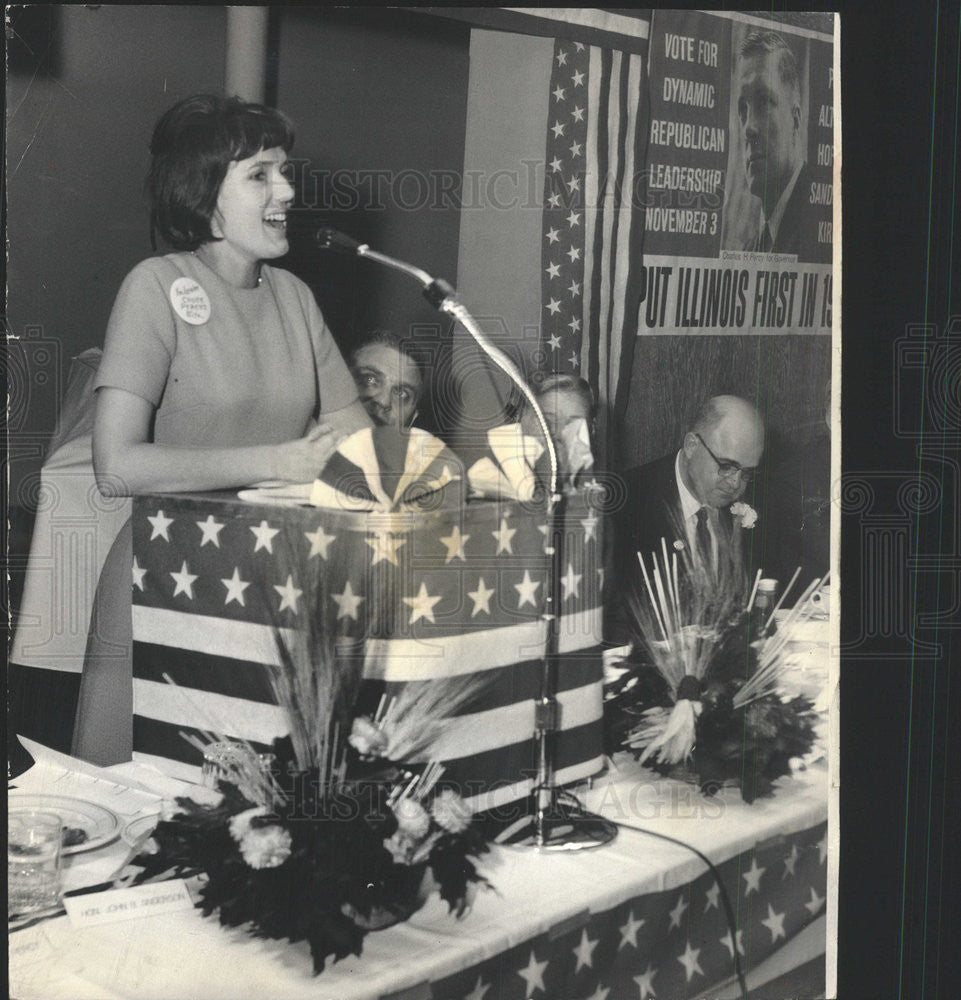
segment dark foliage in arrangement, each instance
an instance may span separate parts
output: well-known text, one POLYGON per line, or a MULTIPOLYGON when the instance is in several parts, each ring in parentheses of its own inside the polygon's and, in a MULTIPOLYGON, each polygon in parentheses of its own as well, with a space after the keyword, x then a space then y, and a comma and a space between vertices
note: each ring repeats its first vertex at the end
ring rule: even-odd
MULTIPOLYGON (((802 695, 783 703, 777 695, 768 695, 739 709, 734 709, 732 692, 725 690, 706 703, 697 724, 697 740, 693 754, 694 766, 701 790, 712 795, 727 781, 737 781, 745 803, 773 794, 773 782, 791 773, 790 759, 803 757, 811 748, 814 738, 815 713, 809 700, 802 695)), ((737 682, 730 686, 736 690, 737 682)))
MULTIPOLYGON (((700 711, 694 724, 695 738, 690 762, 702 793, 713 795, 725 784, 737 784, 745 803, 773 794, 775 780, 791 773, 790 761, 808 754, 815 739, 816 714, 811 701, 802 695, 783 701, 775 690, 735 708, 736 694, 758 669, 758 648, 752 641, 755 629, 748 614, 742 613, 723 624, 700 684, 700 711)), ((669 690, 658 667, 643 654, 609 691, 605 706, 605 734, 608 753, 622 749, 648 710, 661 708, 667 711, 672 704, 669 690)), ((663 761, 656 750, 645 763, 662 775, 676 773, 677 765, 663 761)), ((627 746, 639 758, 644 747, 627 746)))
POLYGON ((468 883, 483 881, 468 855, 479 856, 488 850, 486 842, 471 826, 450 833, 431 820, 431 842, 423 860, 399 864, 384 842, 398 832, 398 822, 389 800, 395 784, 376 774, 324 788, 318 771, 288 770, 289 755, 276 774, 283 775, 284 793, 273 811, 249 801, 233 782, 219 781, 220 801, 216 804, 177 798, 178 813, 160 823, 152 835, 158 851, 141 854, 134 862, 142 870, 134 881, 142 882, 170 872, 180 877, 203 875, 199 905, 206 916, 218 910, 220 922, 227 926, 249 925, 254 936, 309 942, 315 974, 321 972, 331 955, 336 961, 351 953, 360 955, 366 931, 409 916, 416 908, 425 873, 431 871, 442 896, 458 917, 465 912, 468 883))

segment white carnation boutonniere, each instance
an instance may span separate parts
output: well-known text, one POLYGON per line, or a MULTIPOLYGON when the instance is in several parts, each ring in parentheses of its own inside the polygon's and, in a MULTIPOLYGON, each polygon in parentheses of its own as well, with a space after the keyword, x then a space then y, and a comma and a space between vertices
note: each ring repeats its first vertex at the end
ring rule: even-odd
POLYGON ((733 517, 737 518, 741 527, 745 529, 752 529, 755 525, 758 519, 758 515, 756 510, 748 504, 741 502, 737 502, 731 505, 730 510, 733 517))

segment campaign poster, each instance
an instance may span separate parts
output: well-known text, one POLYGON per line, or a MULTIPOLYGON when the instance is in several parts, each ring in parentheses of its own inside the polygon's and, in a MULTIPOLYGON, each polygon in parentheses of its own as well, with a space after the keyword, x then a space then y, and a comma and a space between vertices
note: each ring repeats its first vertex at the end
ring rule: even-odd
POLYGON ((676 333, 827 334, 831 329, 835 130, 833 34, 755 15, 673 11, 654 13, 650 44, 650 124, 644 198, 645 234, 645 276, 638 334, 676 333))

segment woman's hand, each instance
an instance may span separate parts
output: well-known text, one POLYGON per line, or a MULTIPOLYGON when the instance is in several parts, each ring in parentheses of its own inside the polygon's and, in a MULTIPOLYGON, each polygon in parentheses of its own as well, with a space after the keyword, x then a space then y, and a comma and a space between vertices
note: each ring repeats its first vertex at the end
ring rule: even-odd
POLYGON ((277 446, 277 464, 275 478, 284 482, 299 483, 313 482, 324 467, 338 445, 345 435, 326 424, 318 424, 311 427, 303 438, 277 446))

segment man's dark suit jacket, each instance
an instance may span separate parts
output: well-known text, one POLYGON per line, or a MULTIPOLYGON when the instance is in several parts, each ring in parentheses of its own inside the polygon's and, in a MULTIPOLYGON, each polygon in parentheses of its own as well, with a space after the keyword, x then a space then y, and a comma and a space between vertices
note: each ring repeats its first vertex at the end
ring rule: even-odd
MULTIPOLYGON (((797 254, 799 262, 831 262, 831 243, 819 244, 817 240, 818 208, 809 203, 811 174, 808 164, 803 164, 778 227, 777 236, 768 253, 797 254)), ((744 249, 759 252, 761 245, 761 235, 760 231, 744 249)))
MULTIPOLYGON (((650 572, 656 552, 658 564, 662 562, 661 538, 665 540, 670 559, 676 540, 688 545, 675 472, 676 451, 664 457, 629 470, 623 476, 626 493, 624 503, 612 518, 614 579, 607 591, 610 597, 606 629, 608 638, 617 645, 631 640, 630 614, 627 606, 632 592, 646 602, 646 589, 636 555, 642 553, 650 572)), ((731 530, 732 517, 728 508, 719 510, 719 523, 722 529, 731 530)))

